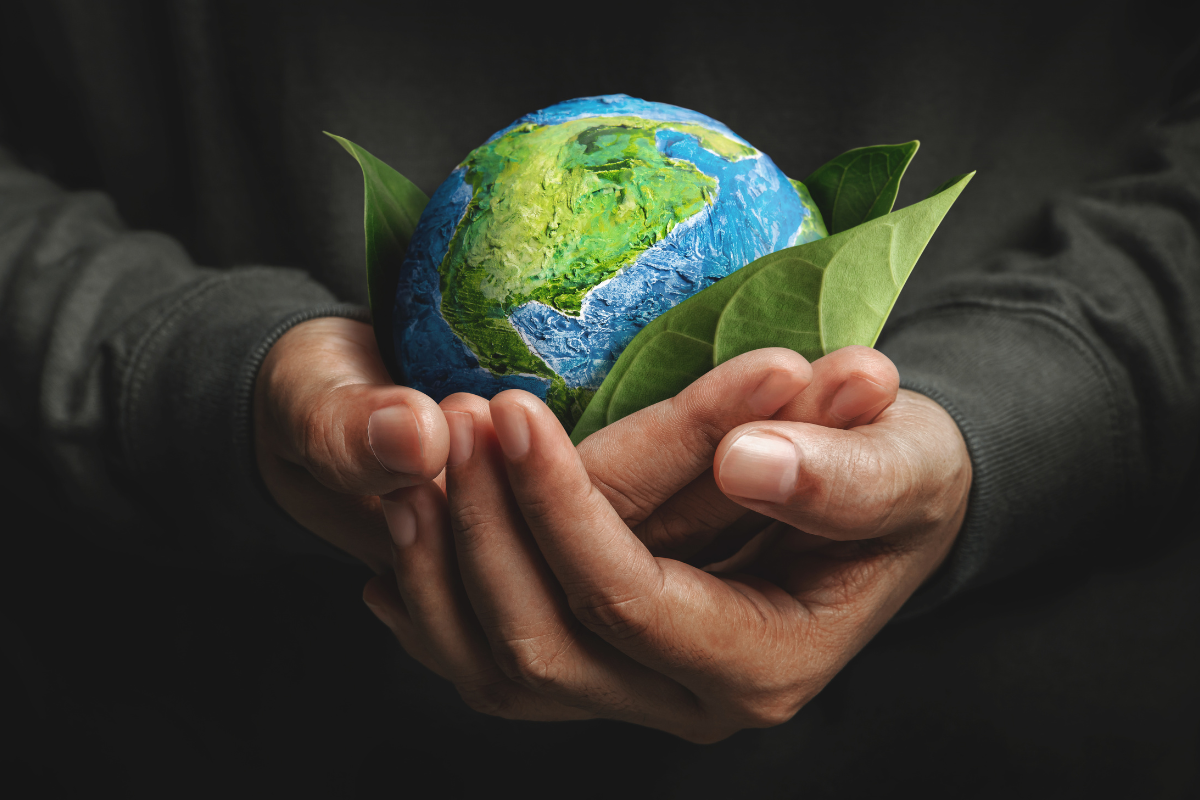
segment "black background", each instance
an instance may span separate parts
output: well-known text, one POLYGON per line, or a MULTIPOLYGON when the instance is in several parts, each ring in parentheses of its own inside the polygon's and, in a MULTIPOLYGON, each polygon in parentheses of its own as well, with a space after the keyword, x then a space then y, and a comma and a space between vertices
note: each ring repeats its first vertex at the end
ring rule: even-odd
MULTIPOLYGON (((1075 550, 882 633, 792 723, 703 748, 616 722, 534 725, 479 717, 403 655, 358 599, 366 571, 310 557, 261 557, 247 568, 223 570, 157 562, 109 549, 107 523, 75 513, 29 453, 2 441, 5 554, 0 562, 0 723, 7 738, 0 781, 20 783, 32 797, 115 789, 123 796, 414 796, 520 792, 534 796, 855 797, 910 791, 933 797, 1187 797, 1200 795, 1200 543, 1195 473, 1177 505, 1134 525, 1085 532, 1075 550)), ((329 129, 358 141, 430 192, 466 152, 517 115, 570 97, 616 91, 691 107, 723 120, 797 178, 851 145, 922 139, 898 205, 916 200, 951 175, 978 168, 979 176, 927 252, 902 303, 913 304, 940 276, 977 266, 998 246, 1038 243, 1038 215, 1055 193, 1123 169, 1124 144, 1169 102, 1170 76, 1198 31, 1194 19, 1152 4, 1016 2, 986 9, 934 4, 829 7, 564 6, 555 10, 432 8, 393 3, 179 3, 217 47, 229 92, 217 101, 188 95, 189 78, 171 54, 189 42, 159 3, 114 2, 93 13, 87 30, 63 25, 62 3, 3 6, 3 142, 67 187, 106 189, 131 225, 169 231, 205 264, 275 263, 310 267, 345 297, 362 297, 361 186, 354 168, 319 131, 329 129), (222 132, 218 119, 239 119, 241 128, 222 132)))

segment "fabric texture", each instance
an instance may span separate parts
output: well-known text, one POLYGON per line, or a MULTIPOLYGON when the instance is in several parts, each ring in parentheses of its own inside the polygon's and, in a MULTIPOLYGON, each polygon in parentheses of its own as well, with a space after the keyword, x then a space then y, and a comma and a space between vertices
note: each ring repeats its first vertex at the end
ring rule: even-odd
POLYGON ((967 518, 942 576, 907 604, 906 615, 928 607, 968 586, 988 582, 1070 546, 1085 546, 1087 532, 1119 520, 1146 519, 1171 507, 1200 443, 1200 94, 1180 103, 1153 133, 1141 174, 1109 181, 1057 203, 1050 214, 1050 247, 1047 252, 1010 252, 995 258, 981 274, 948 282, 925 308, 894 320, 879 347, 897 363, 905 387, 932 397, 951 412, 968 444, 975 473, 967 518))
POLYGON ((178 243, 158 233, 127 232, 106 197, 91 192, 67 193, 5 159, 0 164, 0 278, 0 341, 4 342, 5 379, 0 386, 0 412, 8 435, 43 459, 71 504, 114 525, 125 540, 105 544, 170 562, 185 554, 192 560, 229 566, 270 545, 296 551, 334 551, 296 525, 274 505, 258 477, 252 454, 251 399, 256 372, 270 346, 292 325, 315 316, 345 316, 365 321, 367 313, 355 304, 338 303, 329 291, 298 270, 258 267, 218 270, 196 267, 178 243))

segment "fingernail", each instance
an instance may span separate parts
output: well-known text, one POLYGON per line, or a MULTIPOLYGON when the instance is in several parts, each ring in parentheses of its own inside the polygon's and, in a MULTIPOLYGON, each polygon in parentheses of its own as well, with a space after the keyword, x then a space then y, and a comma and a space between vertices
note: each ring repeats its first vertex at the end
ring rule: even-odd
POLYGON ((382 507, 392 540, 396 547, 402 549, 409 546, 416 540, 417 532, 417 526, 415 512, 408 503, 390 501, 382 498, 382 507))
POLYGON ((423 464, 424 446, 418 422, 412 410, 405 403, 378 409, 369 417, 367 433, 369 447, 383 468, 391 473, 416 474, 421 472, 423 464))
POLYGON ((860 375, 852 375, 841 385, 830 404, 830 414, 841 422, 850 422, 873 408, 886 402, 887 390, 882 386, 860 375))
POLYGON ((474 446, 474 422, 471 413, 448 411, 444 413, 449 429, 449 452, 447 462, 447 467, 455 467, 469 459, 473 452, 474 446))
POLYGON ((748 406, 753 413, 760 416, 771 416, 798 393, 800 386, 799 377, 791 372, 776 370, 766 377, 752 393, 748 402, 748 406))
POLYGON ((726 494, 758 500, 773 502, 784 502, 794 493, 798 472, 799 450, 791 440, 765 433, 746 433, 737 439, 726 453, 719 467, 719 476, 721 487, 726 494))
POLYGON ((511 461, 517 460, 526 454, 530 447, 530 428, 525 410, 519 405, 505 402, 492 405, 491 410, 492 421, 497 437, 506 457, 511 461))

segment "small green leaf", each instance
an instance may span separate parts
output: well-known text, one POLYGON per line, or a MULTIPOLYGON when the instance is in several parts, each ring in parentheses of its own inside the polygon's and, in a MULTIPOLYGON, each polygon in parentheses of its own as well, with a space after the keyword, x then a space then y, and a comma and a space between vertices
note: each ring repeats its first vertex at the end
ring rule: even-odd
POLYGON ((659 401, 659 395, 674 396, 688 386, 698 374, 703 374, 712 368, 714 347, 709 343, 669 329, 650 340, 640 354, 630 365, 625 377, 615 388, 608 407, 609 416, 618 419, 659 401))
POLYGON ((803 181, 820 210, 830 234, 836 234, 891 212, 897 195, 901 178, 920 145, 916 140, 907 143, 857 148, 841 155, 819 168, 803 181))
POLYGON ((914 265, 941 222, 974 173, 959 176, 928 199, 903 209, 871 220, 833 236, 769 254, 726 277, 650 322, 624 350, 571 433, 576 444, 598 429, 640 409, 671 397, 718 364, 750 350, 774 346, 789 347, 812 361, 839 348, 854 344, 873 346, 914 265))
MULTIPOLYGON (((422 191, 402 175, 359 146, 342 137, 326 132, 359 162, 364 178, 364 221, 368 284, 368 296, 373 328, 383 360, 390 372, 395 370, 392 315, 399 272, 409 244, 428 198, 422 191)), ((396 380, 398 376, 393 371, 392 378, 396 380)))

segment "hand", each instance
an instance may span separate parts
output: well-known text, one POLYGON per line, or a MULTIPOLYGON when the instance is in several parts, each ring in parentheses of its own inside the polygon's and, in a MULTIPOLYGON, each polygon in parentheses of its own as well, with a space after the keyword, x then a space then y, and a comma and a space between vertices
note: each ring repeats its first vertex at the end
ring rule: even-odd
MULTIPOLYGON (((620 429, 636 457, 624 460, 633 475, 661 474, 640 490, 631 484, 600 490, 565 434, 539 400, 509 391, 490 402, 459 395, 444 402, 452 427, 448 509, 432 487, 398 492, 389 510, 397 550, 398 592, 380 578, 369 584, 364 596, 414 656, 455 683, 469 703, 491 713, 535 720, 607 716, 657 727, 695 741, 714 741, 742 727, 782 723, 819 691, 941 562, 962 522, 971 468, 955 423, 935 403, 906 391, 870 425, 844 430, 761 419, 744 426, 737 416, 771 414, 744 402, 732 410, 713 397, 753 397, 754 382, 738 383, 736 358, 671 401, 612 425, 608 450, 616 457, 620 429), (704 498, 703 476, 689 478, 705 437, 718 458, 712 481, 740 492, 739 504, 785 520, 802 520, 827 538, 777 525, 740 552, 741 572, 715 575, 671 558, 656 558, 625 522, 643 516, 642 526, 680 495, 704 498), (754 434, 769 434, 790 443, 782 472, 769 461, 785 448, 756 443, 754 434), (794 475, 790 490, 781 490, 781 475, 794 475), (447 515, 453 524, 453 541, 444 532, 447 515)), ((784 410, 829 416, 840 383, 816 381, 784 410)), ((685 530, 705 516, 717 522, 734 512, 718 503, 689 516, 679 504, 655 530, 685 530)))
POLYGON ((841 429, 869 424, 895 401, 900 378, 892 362, 876 350, 851 345, 809 364, 800 356, 784 349, 765 349, 720 366, 675 399, 646 409, 590 436, 578 448, 594 484, 654 555, 669 556, 699 565, 721 561, 736 552, 771 522, 769 516, 749 511, 718 489, 712 465, 717 442, 742 422, 759 421, 774 408, 773 418, 841 429), (750 409, 745 394, 752 391, 763 408, 750 409), (666 472, 662 463, 662 454, 678 453, 666 472))
POLYGON ((377 495, 429 481, 442 471, 448 449, 448 434, 443 414, 434 401, 418 391, 393 384, 381 360, 371 327, 346 318, 317 318, 292 327, 270 349, 259 372, 254 393, 255 452, 260 474, 274 499, 291 516, 314 533, 356 557, 378 572, 391 569, 391 545, 377 495))

